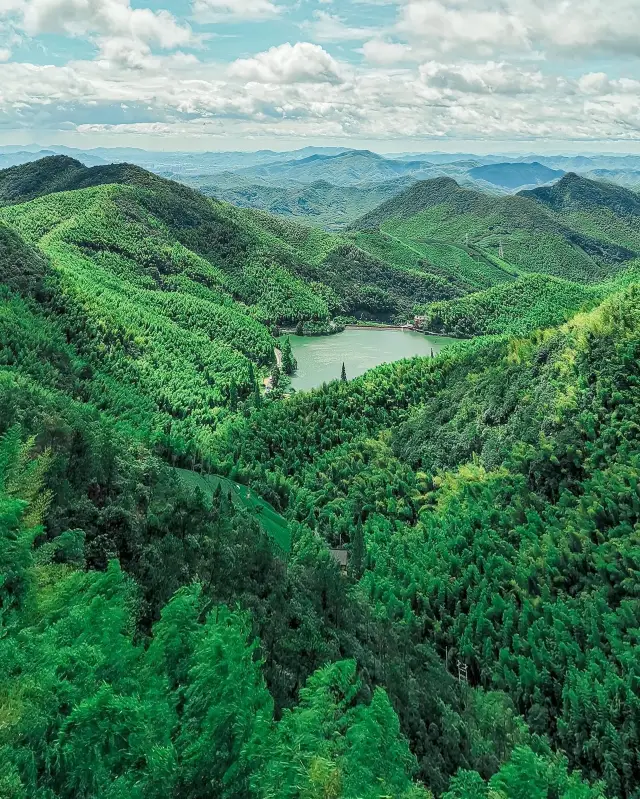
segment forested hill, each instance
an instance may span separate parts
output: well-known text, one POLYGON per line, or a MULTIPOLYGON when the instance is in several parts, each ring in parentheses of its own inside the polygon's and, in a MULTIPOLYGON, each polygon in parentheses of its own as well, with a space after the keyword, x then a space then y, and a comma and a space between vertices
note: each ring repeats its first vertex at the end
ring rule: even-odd
POLYGON ((398 195, 386 201, 354 223, 352 227, 359 230, 376 230, 385 222, 391 219, 407 219, 430 207, 451 201, 458 192, 466 192, 470 195, 475 194, 470 190, 463 190, 453 178, 442 177, 417 182, 398 195))
MULTIPOLYGON (((107 173, 79 170, 65 159, 57 183, 50 163, 0 176, 13 195, 0 210, 0 796, 15 799, 470 799, 636 799, 640 790, 639 558, 640 502, 640 292, 632 267, 593 258, 594 269, 614 273, 607 288, 521 273, 482 239, 481 224, 495 224, 488 211, 465 216, 470 243, 434 241, 396 225, 337 237, 212 201, 188 189, 126 166, 107 173), (460 343, 435 358, 405 360, 286 399, 261 393, 258 381, 273 368, 274 319, 328 319, 333 304, 391 296, 417 299, 424 280, 460 299, 455 311, 484 315, 491 336, 460 343), (591 309, 562 325, 531 332, 528 325, 561 320, 579 306, 591 309), (508 329, 508 316, 531 312, 523 329, 508 329)), ((517 197, 512 208, 535 208, 539 219, 557 220, 537 201, 517 197)), ((507 216, 496 221, 522 243, 525 230, 507 216)), ((438 203, 441 232, 447 230, 446 203, 438 203)))
POLYGON ((453 179, 445 178, 419 182, 384 203, 354 224, 353 228, 365 231, 378 230, 408 245, 422 247, 438 243, 465 250, 474 256, 510 271, 540 273, 584 283, 594 283, 616 276, 640 251, 640 240, 633 232, 628 215, 620 221, 618 205, 610 200, 617 191, 627 196, 626 207, 638 202, 637 196, 626 190, 574 177, 564 177, 556 187, 538 189, 512 196, 497 197, 460 187, 453 179), (565 187, 578 183, 583 187, 581 206, 576 214, 560 210, 549 198, 562 195, 565 187))
POLYGON ((640 195, 628 189, 607 182, 591 180, 573 173, 569 173, 552 185, 520 192, 521 196, 533 199, 554 211, 596 211, 606 209, 620 216, 640 216, 640 195))
MULTIPOLYGON (((140 234, 147 245, 162 236, 167 244, 178 243, 209 263, 218 274, 217 286, 226 290, 234 299, 252 308, 259 320, 269 324, 305 320, 324 320, 339 314, 385 319, 410 314, 414 303, 442 299, 467 291, 462 285, 457 292, 437 271, 429 271, 424 264, 406 265, 392 256, 388 260, 361 249, 350 239, 300 226, 261 213, 244 210, 209 198, 181 184, 158 177, 136 166, 120 164, 87 168, 72 159, 57 156, 0 171, 0 202, 16 205, 39 198, 40 205, 5 211, 19 227, 18 218, 47 214, 54 205, 58 225, 77 210, 101 202, 120 213, 111 215, 112 223, 132 230, 141 225, 154 235, 140 234), (122 187, 91 193, 86 190, 110 185, 122 187), (68 191, 86 192, 69 196, 68 191), (64 198, 56 198, 61 191, 66 193, 64 198)), ((95 256, 103 245, 87 243, 95 256)), ((39 226, 39 238, 49 231, 39 226)))

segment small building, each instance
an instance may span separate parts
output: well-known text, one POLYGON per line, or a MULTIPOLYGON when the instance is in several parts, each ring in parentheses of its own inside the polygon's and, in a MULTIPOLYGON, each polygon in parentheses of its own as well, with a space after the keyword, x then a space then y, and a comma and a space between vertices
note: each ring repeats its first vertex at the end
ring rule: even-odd
POLYGON ((348 553, 346 549, 331 549, 330 553, 340 568, 343 573, 346 573, 348 565, 348 553))

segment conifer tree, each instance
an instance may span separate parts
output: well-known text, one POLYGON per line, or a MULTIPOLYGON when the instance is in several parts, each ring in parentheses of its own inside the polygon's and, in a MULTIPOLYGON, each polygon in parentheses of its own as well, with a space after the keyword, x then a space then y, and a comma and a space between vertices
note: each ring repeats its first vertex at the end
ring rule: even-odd
POLYGON ((297 370, 297 362, 293 355, 289 338, 287 337, 284 342, 281 349, 282 355, 282 368, 285 374, 291 375, 297 370))

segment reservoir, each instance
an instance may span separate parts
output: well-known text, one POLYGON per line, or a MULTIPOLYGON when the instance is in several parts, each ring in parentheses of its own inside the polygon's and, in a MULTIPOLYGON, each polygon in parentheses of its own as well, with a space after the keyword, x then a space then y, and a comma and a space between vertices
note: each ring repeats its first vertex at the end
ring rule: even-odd
POLYGON ((378 365, 411 357, 436 355, 447 345, 452 343, 454 339, 426 335, 414 331, 395 329, 355 329, 347 328, 340 334, 312 337, 289 336, 293 354, 298 364, 297 372, 292 378, 292 385, 297 391, 310 389, 339 378, 344 362, 347 378, 351 379, 378 365))

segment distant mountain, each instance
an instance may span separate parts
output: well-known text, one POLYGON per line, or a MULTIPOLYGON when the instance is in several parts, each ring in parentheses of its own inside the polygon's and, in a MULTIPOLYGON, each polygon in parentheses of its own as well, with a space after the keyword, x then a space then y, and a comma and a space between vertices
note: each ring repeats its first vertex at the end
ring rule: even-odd
POLYGON ((241 207, 262 210, 288 218, 334 230, 341 229, 389 198, 401 192, 415 180, 411 177, 402 177, 380 183, 362 184, 355 186, 336 186, 326 181, 319 181, 309 184, 302 184, 291 182, 281 186, 251 183, 248 179, 233 173, 225 173, 219 176, 192 180, 186 178, 185 182, 196 187, 205 194, 241 207), (219 183, 215 181, 217 177, 224 178, 219 183))
POLYGON ((308 184, 323 180, 337 186, 357 185, 364 183, 379 183, 401 177, 412 176, 418 178, 430 177, 441 173, 440 169, 425 161, 400 161, 389 159, 367 150, 353 150, 334 155, 315 154, 306 158, 277 162, 237 172, 240 176, 267 179, 271 181, 291 181, 308 184))
POLYGON ((640 190, 640 169, 635 170, 633 169, 594 169, 583 173, 584 176, 590 179, 612 183, 626 187, 636 191, 640 190))
POLYGON ((536 162, 529 163, 506 163, 483 165, 471 168, 468 173, 470 177, 510 189, 516 189, 526 186, 539 185, 547 183, 562 177, 565 173, 560 170, 555 170, 536 162))

